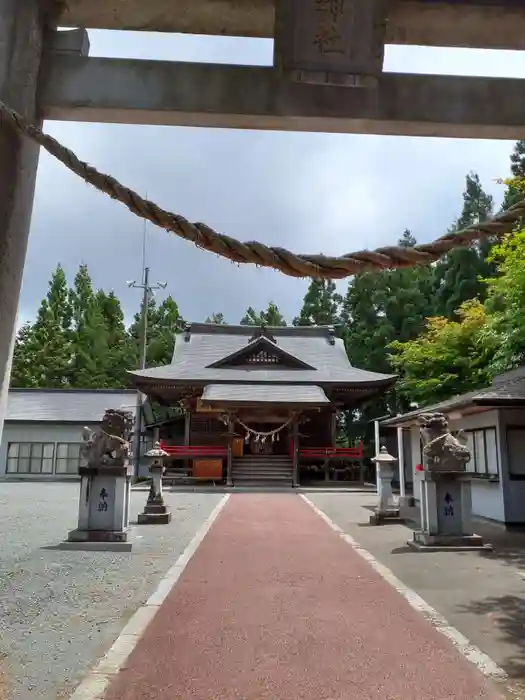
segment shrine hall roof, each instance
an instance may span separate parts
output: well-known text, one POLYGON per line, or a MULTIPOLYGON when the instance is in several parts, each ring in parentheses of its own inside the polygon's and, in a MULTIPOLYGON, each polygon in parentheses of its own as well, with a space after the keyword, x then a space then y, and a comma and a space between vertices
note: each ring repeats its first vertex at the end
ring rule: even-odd
POLYGON ((301 404, 318 405, 331 403, 321 387, 314 385, 291 385, 237 384, 206 385, 202 395, 202 402, 252 403, 267 402, 275 404, 301 404))
POLYGON ((101 390, 87 389, 23 389, 11 388, 8 394, 6 421, 17 422, 36 422, 83 423, 87 424, 100 422, 106 410, 123 408, 135 412, 136 394, 131 390, 120 390, 105 389, 101 390))
POLYGON ((190 382, 228 383, 261 382, 292 384, 344 384, 368 386, 393 384, 395 376, 358 369, 350 365, 342 339, 334 337, 333 329, 326 326, 292 327, 268 327, 263 329, 252 326, 235 326, 194 323, 187 327, 186 332, 177 335, 173 358, 171 364, 130 373, 136 385, 141 380, 179 383, 190 382), (263 349, 272 351, 281 361, 275 365, 242 364, 243 351, 254 347, 259 340, 263 349))

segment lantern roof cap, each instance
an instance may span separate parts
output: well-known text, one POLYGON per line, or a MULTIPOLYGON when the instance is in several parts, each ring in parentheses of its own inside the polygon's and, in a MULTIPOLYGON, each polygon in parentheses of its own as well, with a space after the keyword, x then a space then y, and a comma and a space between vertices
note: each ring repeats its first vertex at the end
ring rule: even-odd
POLYGON ((158 458, 167 457, 168 453, 162 449, 159 442, 155 442, 153 448, 143 455, 147 458, 158 458))
POLYGON ((398 459, 390 454, 385 446, 381 446, 379 454, 372 458, 373 462, 386 464, 396 462, 398 459))

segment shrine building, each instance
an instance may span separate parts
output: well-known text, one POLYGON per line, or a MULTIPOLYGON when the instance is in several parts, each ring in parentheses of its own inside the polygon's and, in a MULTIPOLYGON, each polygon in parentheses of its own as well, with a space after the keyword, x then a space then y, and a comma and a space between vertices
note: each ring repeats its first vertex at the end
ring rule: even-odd
POLYGON ((337 412, 357 407, 361 402, 387 390, 394 384, 395 377, 357 369, 350 364, 342 340, 336 337, 333 327, 259 327, 193 323, 177 336, 172 362, 168 365, 130 372, 132 386, 148 396, 146 423, 155 427, 157 437, 170 456, 168 470, 175 478, 222 483, 232 486, 297 486, 314 470, 327 476, 339 470, 357 469, 355 480, 363 480, 362 444, 340 447, 336 445, 337 412), (162 418, 153 421, 154 406, 165 413, 162 418))

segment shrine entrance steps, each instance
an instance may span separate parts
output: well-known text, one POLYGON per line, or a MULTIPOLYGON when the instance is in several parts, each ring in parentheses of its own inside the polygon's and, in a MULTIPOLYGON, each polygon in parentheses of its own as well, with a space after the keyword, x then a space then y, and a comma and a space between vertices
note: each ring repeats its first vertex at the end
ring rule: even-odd
POLYGON ((233 486, 246 487, 287 487, 292 488, 293 484, 293 464, 291 458, 285 455, 251 455, 238 458, 233 460, 232 469, 233 486))

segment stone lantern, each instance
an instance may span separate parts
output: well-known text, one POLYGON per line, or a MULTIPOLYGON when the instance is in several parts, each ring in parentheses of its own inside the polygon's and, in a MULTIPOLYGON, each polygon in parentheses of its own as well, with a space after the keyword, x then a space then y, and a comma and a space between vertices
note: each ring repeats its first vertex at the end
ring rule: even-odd
POLYGON ((370 518, 370 524, 374 525, 378 525, 386 521, 399 520, 399 507, 393 503, 392 482, 394 474, 393 465, 398 461, 395 457, 388 453, 387 448, 382 446, 378 455, 371 459, 376 465, 378 477, 378 489, 379 501, 374 513, 370 518))
POLYGON ((144 456, 148 462, 152 481, 147 501, 143 513, 138 514, 138 524, 168 524, 171 520, 171 514, 164 502, 162 490, 162 477, 165 469, 164 460, 169 454, 161 448, 159 443, 156 442, 153 449, 149 450, 144 456))

